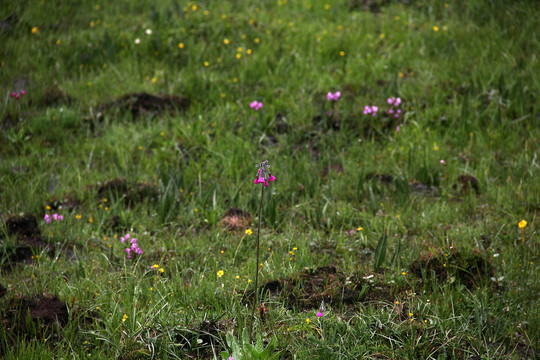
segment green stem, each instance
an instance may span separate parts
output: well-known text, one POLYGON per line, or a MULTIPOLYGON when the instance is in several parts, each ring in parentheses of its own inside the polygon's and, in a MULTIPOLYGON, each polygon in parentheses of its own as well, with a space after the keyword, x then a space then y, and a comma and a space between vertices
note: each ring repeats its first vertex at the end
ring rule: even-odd
POLYGON ((261 216, 264 191, 264 184, 261 188, 261 194, 259 210, 258 224, 257 241, 256 269, 255 278, 255 294, 253 302, 251 321, 250 338, 251 342, 253 338, 253 328, 255 312, 255 309, 258 304, 258 284, 259 262, 260 236, 261 216))

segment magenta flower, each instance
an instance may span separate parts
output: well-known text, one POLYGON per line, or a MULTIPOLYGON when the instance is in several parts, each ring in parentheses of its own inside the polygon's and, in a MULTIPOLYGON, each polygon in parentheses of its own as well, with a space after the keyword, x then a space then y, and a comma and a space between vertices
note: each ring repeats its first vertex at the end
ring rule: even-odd
POLYGON ((46 223, 50 223, 51 221, 50 216, 47 214, 45 214, 44 219, 46 222, 46 223))
POLYGON ((131 249, 130 248, 126 248, 125 250, 127 253, 127 258, 131 258, 131 253, 130 255, 131 249))
POLYGON ((121 237, 121 242, 123 243, 127 240, 129 239, 130 235, 129 233, 127 234, 123 237, 121 237))
POLYGON ((323 317, 323 313, 319 310, 319 312, 315 315, 318 317, 323 317))
POLYGON ((17 92, 12 92, 11 95, 11 97, 16 97, 17 96, 17 92))
POLYGON ((341 95, 341 93, 342 92, 338 91, 333 94, 330 92, 327 93, 327 100, 332 101, 338 101, 341 95))
POLYGON ((378 111, 378 107, 376 106, 365 106, 364 109, 363 114, 366 115, 371 114, 372 116, 376 116, 378 111))
POLYGON ((398 97, 399 98, 393 97, 387 99, 387 103, 393 106, 399 106, 401 102, 401 99, 398 97))
POLYGON ((24 96, 26 94, 25 90, 21 90, 20 95, 24 96))
POLYGON ((269 169, 271 165, 268 165, 268 161, 267 160, 255 166, 259 167, 256 178, 255 177, 254 184, 257 184, 262 183, 265 187, 269 186, 269 182, 272 182, 276 180, 276 177, 275 177, 271 174, 269 169))
POLYGON ((255 100, 256 101, 254 101, 250 103, 250 107, 256 111, 257 111, 263 108, 263 103, 261 102, 259 102, 255 100))

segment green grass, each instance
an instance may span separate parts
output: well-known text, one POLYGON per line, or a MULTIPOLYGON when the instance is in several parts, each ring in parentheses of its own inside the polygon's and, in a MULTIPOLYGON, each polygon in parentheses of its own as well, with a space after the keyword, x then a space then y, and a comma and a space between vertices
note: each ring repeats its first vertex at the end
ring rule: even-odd
POLYGON ((95 1, 15 1, 0 7, 0 215, 0 284, 8 290, 1 299, 0 358, 109 358, 130 359, 221 358, 221 351, 234 351, 225 334, 231 330, 242 347, 241 331, 251 322, 259 186, 253 185, 257 162, 268 159, 277 178, 266 193, 262 215, 260 284, 278 279, 283 289, 264 298, 265 312, 256 316, 255 331, 265 346, 276 338, 275 358, 464 359, 518 359, 539 357, 540 343, 538 214, 540 209, 539 112, 540 35, 535 21, 540 13, 535 1, 422 1, 204 1, 95 1), (158 96, 180 95, 190 99, 189 107, 143 111, 137 116, 115 104, 123 95, 144 92, 158 96), (41 294, 54 295, 67 304, 68 318, 60 322, 29 316, 20 299, 39 299, 41 294), (231 206, 251 213, 250 225, 232 232, 221 222, 231 206), (23 215, 35 216, 40 234, 22 238, 9 226, 23 215), (144 255, 129 259, 119 238, 128 233, 137 238, 144 255), (401 97, 401 114, 398 119, 386 114, 388 97, 401 97), (387 236, 385 256, 375 261, 376 248, 382 236, 387 236), (64 221, 44 222, 44 214, 63 213, 64 221), (365 105, 379 106, 378 116, 363 115, 365 105), (326 101, 326 93, 340 90, 340 101, 326 101), (319 300, 326 300, 326 314, 318 319, 319 300), (265 106, 258 113, 248 106, 256 99, 265 106), (525 218, 524 239, 517 223, 525 218), (16 101, 11 92, 27 92, 16 101))

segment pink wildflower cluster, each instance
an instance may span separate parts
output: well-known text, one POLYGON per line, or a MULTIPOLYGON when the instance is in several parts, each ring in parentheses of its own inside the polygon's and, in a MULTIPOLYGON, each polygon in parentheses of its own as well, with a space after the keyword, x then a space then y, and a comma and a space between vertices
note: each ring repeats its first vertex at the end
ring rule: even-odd
POLYGON ((258 169, 257 175, 253 183, 256 184, 262 183, 265 187, 269 185, 269 182, 273 182, 277 179, 271 174, 269 169, 271 165, 268 165, 268 161, 266 160, 261 163, 256 165, 258 169))
POLYGON ((256 101, 254 101, 250 103, 250 107, 256 111, 257 111, 263 108, 263 103, 261 102, 259 102, 255 100, 256 101))
POLYGON ((11 97, 16 99, 19 100, 22 95, 23 97, 26 93, 25 90, 21 90, 20 92, 13 92, 11 93, 11 97))
POLYGON ((332 101, 338 101, 341 96, 341 92, 339 91, 338 91, 333 94, 330 92, 327 93, 327 100, 332 101))
POLYGON ((364 108, 363 114, 366 115, 370 114, 374 117, 376 116, 378 111, 378 107, 376 106, 367 106, 367 104, 364 108))
MULTIPOLYGON (((52 215, 52 219, 56 221, 62 221, 63 219, 63 215, 60 215, 55 213, 55 214, 52 215)), ((46 223, 51 223, 51 216, 48 215, 50 214, 45 214, 44 219, 46 223)))
POLYGON ((399 117, 401 113, 401 109, 398 108, 401 103, 401 99, 399 98, 392 97, 387 99, 387 103, 392 106, 391 107, 388 111, 388 114, 393 114, 395 118, 398 118, 399 117))
POLYGON ((128 258, 132 258, 131 257, 132 252, 137 255, 142 255, 143 253, 142 249, 138 246, 136 238, 131 238, 130 240, 130 235, 129 233, 122 237, 121 238, 121 242, 124 243, 128 240, 131 245, 131 246, 125 249, 128 258))

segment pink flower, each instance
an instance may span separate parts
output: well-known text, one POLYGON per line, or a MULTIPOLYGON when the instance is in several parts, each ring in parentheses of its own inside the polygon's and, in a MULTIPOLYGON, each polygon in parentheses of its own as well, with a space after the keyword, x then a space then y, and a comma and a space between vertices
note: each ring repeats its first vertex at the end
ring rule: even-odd
POLYGON ((56 214, 53 214, 52 216, 55 221, 58 220, 58 214, 54 213, 56 214))
POLYGON ((319 312, 315 315, 318 317, 323 317, 323 313, 319 310, 319 312))
POLYGON ((256 101, 254 101, 250 103, 250 107, 256 111, 261 110, 259 109, 263 108, 263 103, 261 102, 259 102, 255 100, 256 101))
POLYGON ((378 107, 376 106, 365 106, 364 109, 363 114, 365 115, 372 114, 370 115, 375 116, 377 115, 378 107))
POLYGON ((400 126, 398 126, 400 125, 396 126, 396 133, 400 131, 400 126))
POLYGON ((446 165, 446 164, 445 160, 441 159, 440 162, 440 164, 445 165, 446 165))
POLYGON ((17 92, 12 92, 11 95, 11 97, 16 97, 17 96, 17 92))
POLYGON ((132 238, 134 239, 131 239, 130 243, 132 244, 136 244, 137 243, 137 239, 136 238, 132 238))
POLYGON ((63 215, 58 215, 58 220, 61 221, 63 220, 63 215))
POLYGON ((401 101, 401 99, 399 98, 392 97, 387 99, 387 103, 391 105, 396 106, 396 107, 400 105, 401 101))
POLYGON ((130 248, 126 248, 125 250, 127 253, 127 257, 130 258, 131 256, 130 251, 131 253, 131 249, 130 248))
POLYGON ((21 90, 20 94, 24 96, 26 94, 25 90, 21 90))
POLYGON ((338 101, 341 95, 341 93, 342 92, 338 91, 337 92, 333 94, 330 92, 327 93, 327 100, 332 101, 338 101))
POLYGON ((257 172, 257 176, 254 181, 253 183, 256 184, 262 183, 265 187, 269 186, 269 182, 272 182, 276 180, 276 177, 271 174, 269 170, 270 166, 269 167, 268 162, 267 160, 255 166, 259 167, 259 168, 257 172))
POLYGON ((44 219, 46 222, 46 223, 50 223, 51 221, 50 216, 47 214, 45 214, 44 219))

